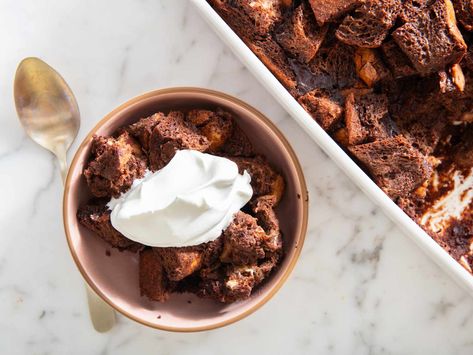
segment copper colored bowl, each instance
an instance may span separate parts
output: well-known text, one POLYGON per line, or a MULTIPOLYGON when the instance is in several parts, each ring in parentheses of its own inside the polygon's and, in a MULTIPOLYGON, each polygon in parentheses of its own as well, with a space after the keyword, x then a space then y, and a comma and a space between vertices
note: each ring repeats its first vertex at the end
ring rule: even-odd
POLYGON ((308 198, 305 181, 298 159, 287 141, 273 123, 252 107, 233 97, 214 91, 196 88, 173 88, 153 91, 132 99, 111 112, 96 125, 84 140, 75 154, 68 174, 64 192, 63 213, 65 231, 71 253, 82 275, 93 290, 116 310, 139 323, 160 329, 174 331, 196 331, 207 330, 230 324, 252 313, 270 299, 280 288, 291 272, 299 256, 306 235, 308 208, 308 198), (76 218, 76 212, 79 205, 89 199, 90 195, 82 175, 83 168, 89 154, 93 134, 109 135, 120 127, 134 122, 158 111, 166 111, 172 109, 195 108, 211 108, 221 107, 234 114, 240 127, 246 132, 254 146, 256 151, 266 156, 271 163, 283 173, 287 186, 280 204, 277 209, 283 235, 285 255, 281 263, 265 281, 255 289, 251 297, 247 300, 227 305, 210 300, 203 300, 189 294, 173 294, 167 303, 153 302, 140 295, 138 284, 138 256, 128 252, 120 252, 111 248, 104 242, 79 224, 76 218))

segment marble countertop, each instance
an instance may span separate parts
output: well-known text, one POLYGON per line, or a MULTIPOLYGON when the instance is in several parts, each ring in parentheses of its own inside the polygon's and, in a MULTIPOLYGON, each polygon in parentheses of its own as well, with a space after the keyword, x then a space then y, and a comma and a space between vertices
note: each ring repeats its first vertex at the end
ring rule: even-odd
POLYGON ((393 225, 347 178, 307 136, 242 65, 195 12, 192 5, 183 0, 122 0, 111 2, 88 0, 59 1, 1 0, 0 5, 0 64, 0 181, 2 200, 0 207, 0 354, 7 354, 222 354, 252 353, 269 354, 290 353, 347 354, 473 354, 473 300, 393 225), (107 334, 97 334, 90 325, 82 279, 69 253, 63 231, 61 215, 62 183, 53 157, 26 137, 17 121, 12 98, 12 83, 16 65, 25 56, 39 56, 62 73, 76 94, 82 114, 82 125, 72 153, 80 141, 99 119, 119 104, 134 96, 152 89, 174 86, 199 86, 220 90, 243 99, 270 117, 289 139, 299 156, 305 172, 311 198, 309 230, 299 263, 287 283, 273 299, 256 313, 237 323, 215 331, 190 334, 169 333, 146 328, 120 316, 116 327, 107 334))

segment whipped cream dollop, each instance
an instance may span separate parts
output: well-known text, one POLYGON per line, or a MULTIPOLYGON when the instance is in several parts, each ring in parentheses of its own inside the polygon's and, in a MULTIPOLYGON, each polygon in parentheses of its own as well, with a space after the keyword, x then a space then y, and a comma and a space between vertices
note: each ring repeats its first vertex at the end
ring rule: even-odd
POLYGON ((177 152, 171 161, 161 170, 154 172, 147 171, 143 178, 135 180, 130 190, 123 194, 118 198, 112 198, 108 204, 111 211, 111 222, 114 228, 131 240, 153 247, 180 247, 196 245, 217 239, 233 220, 234 215, 251 199, 253 192, 250 182, 251 178, 247 172, 240 175, 236 163, 228 159, 191 150, 183 150, 177 152))

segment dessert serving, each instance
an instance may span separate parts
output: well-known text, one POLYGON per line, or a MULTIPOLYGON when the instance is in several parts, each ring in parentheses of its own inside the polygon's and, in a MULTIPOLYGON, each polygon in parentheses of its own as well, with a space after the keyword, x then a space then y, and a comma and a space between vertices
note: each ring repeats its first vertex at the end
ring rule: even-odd
POLYGON ((257 0, 247 1, 207 0, 211 5, 323 129, 355 160, 384 192, 471 274, 473 266, 472 230, 473 188, 472 126, 473 70, 471 51, 473 8, 469 1, 431 0, 293 0, 257 0))
POLYGON ((89 192, 94 198, 80 205, 76 216, 80 223, 114 248, 131 253, 137 253, 139 257, 139 287, 141 294, 154 301, 166 302, 172 292, 181 293, 188 292, 223 303, 230 303, 249 298, 255 288, 267 278, 279 264, 283 255, 283 239, 276 210, 285 193, 285 182, 282 176, 261 154, 257 154, 252 144, 231 113, 221 109, 191 109, 176 111, 159 112, 122 127, 110 136, 94 136, 88 161, 84 165, 83 173, 89 192))

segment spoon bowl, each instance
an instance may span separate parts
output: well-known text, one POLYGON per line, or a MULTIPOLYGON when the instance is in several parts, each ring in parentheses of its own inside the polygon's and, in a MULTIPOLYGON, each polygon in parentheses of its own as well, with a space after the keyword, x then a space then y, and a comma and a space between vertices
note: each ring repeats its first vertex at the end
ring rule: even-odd
POLYGON ((80 114, 76 100, 70 88, 62 77, 50 66, 38 58, 31 57, 23 60, 18 67, 15 78, 14 87, 15 104, 19 119, 27 134, 38 144, 52 152, 61 159, 76 137, 80 126, 80 114))

